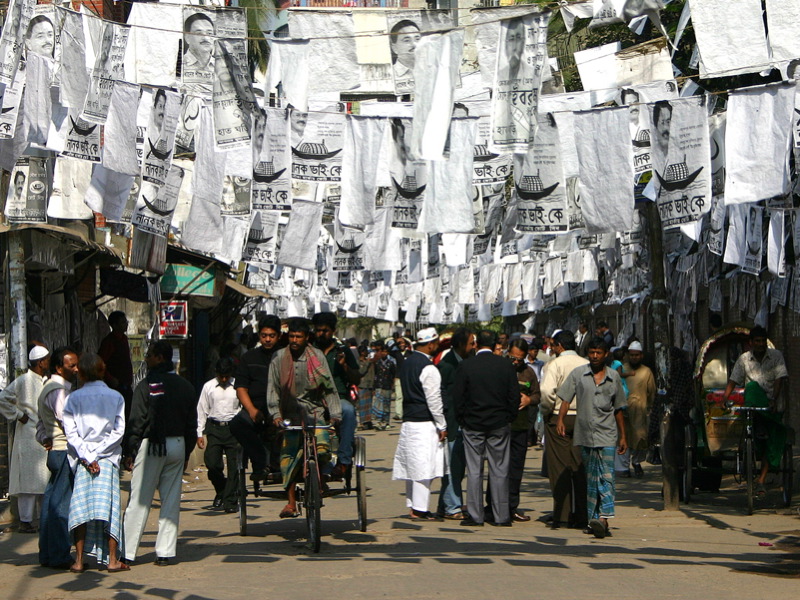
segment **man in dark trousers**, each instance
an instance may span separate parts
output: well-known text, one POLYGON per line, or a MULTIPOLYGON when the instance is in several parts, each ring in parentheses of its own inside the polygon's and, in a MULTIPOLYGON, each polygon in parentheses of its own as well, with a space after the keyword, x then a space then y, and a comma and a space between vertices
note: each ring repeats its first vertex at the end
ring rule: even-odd
POLYGON ((483 458, 485 454, 489 464, 489 483, 492 499, 493 524, 500 526, 511 526, 509 503, 510 424, 517 417, 521 396, 515 370, 510 361, 491 352, 498 340, 496 334, 490 331, 481 331, 477 340, 478 349, 475 357, 463 361, 458 368, 453 393, 453 401, 457 420, 462 429, 467 469, 467 504, 469 515, 460 524, 467 526, 482 526, 484 521, 483 498, 483 458))
POLYGON ((230 431, 242 447, 252 466, 251 480, 267 480, 272 472, 279 477, 280 444, 278 440, 277 430, 268 418, 267 397, 269 365, 276 351, 281 329, 280 319, 274 315, 267 315, 258 322, 259 345, 242 356, 236 373, 234 386, 242 409, 230 422, 230 431), (270 451, 270 466, 269 470, 265 445, 265 437, 271 442, 270 451))

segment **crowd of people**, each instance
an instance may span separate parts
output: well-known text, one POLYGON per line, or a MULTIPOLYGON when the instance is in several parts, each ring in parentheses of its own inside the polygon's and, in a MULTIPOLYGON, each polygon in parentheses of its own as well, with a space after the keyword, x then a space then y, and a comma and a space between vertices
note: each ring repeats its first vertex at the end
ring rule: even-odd
MULTIPOLYGON (((301 432, 285 428, 309 421, 334 426, 339 442, 334 458, 329 428, 315 430, 323 484, 350 478, 356 429, 383 431, 401 422, 391 478, 405 482, 407 517, 415 521, 458 520, 463 527, 508 526, 532 520, 519 506, 528 447, 543 445, 542 474, 548 478, 553 501, 548 526, 576 528, 601 539, 611 534, 610 522, 615 516, 616 477, 642 477, 657 413, 655 380, 637 338, 618 348, 606 323, 600 321, 592 334, 583 321, 576 332, 559 329, 544 337, 459 328, 443 337, 433 328, 372 342, 338 341, 336 315, 325 311, 308 320, 266 316, 258 323, 256 347, 242 347, 237 356, 214 356, 213 373, 197 395, 192 385, 174 371, 172 346, 166 340, 152 342, 145 356, 147 376, 134 387, 123 312, 111 314, 112 331, 97 354, 33 344, 29 350, 29 369, 0 392, 0 413, 15 425, 11 457, 11 494, 17 497, 21 533, 34 533, 38 506, 40 564, 83 573, 89 554, 111 572, 127 571, 134 564, 156 490, 160 498, 155 564, 166 567, 177 554, 182 476, 195 446, 202 448, 215 496, 211 508, 234 513, 240 503, 235 475, 240 448, 251 467, 251 482, 282 483, 287 496, 279 518, 299 516, 295 489, 303 461, 301 432), (131 471, 129 502, 123 513, 120 497, 120 471, 131 471), (441 479, 437 507, 430 510, 434 479, 441 479), (488 484, 484 490, 484 465, 488 465, 488 484)), ((767 347, 766 330, 755 326, 750 333, 750 348, 733 367, 725 399, 737 387, 774 405, 788 376, 781 352, 767 347)), ((685 363, 673 356, 674 389, 687 396, 685 363)), ((765 466, 759 478, 760 490, 773 457, 769 446, 761 450, 765 466)))

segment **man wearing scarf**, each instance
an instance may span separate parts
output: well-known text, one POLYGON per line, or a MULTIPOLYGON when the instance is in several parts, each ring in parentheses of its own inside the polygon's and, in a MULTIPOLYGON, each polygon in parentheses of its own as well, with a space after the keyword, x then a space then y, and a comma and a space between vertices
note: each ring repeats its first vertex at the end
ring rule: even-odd
MULTIPOLYGON (((302 424, 301 415, 305 413, 312 417, 316 425, 325 425, 325 412, 327 408, 332 423, 338 422, 342 416, 341 402, 325 356, 322 351, 308 345, 310 330, 308 321, 301 319, 292 319, 288 325, 289 346, 278 351, 270 365, 267 395, 268 412, 276 427, 282 427, 284 421, 289 421, 293 426, 302 424)), ((280 518, 290 518, 298 516, 295 490, 297 477, 303 463, 302 448, 302 432, 298 431, 284 431, 281 458, 281 469, 284 486, 287 491, 287 504, 280 514, 280 518)), ((320 470, 331 461, 329 430, 316 430, 317 450, 320 470)))
POLYGON ((158 489, 161 502, 158 532, 156 542, 156 565, 167 566, 176 553, 180 508, 181 477, 196 442, 197 406, 195 390, 189 382, 175 373, 172 361, 173 349, 167 341, 161 340, 151 344, 145 357, 149 371, 146 379, 139 383, 134 391, 129 427, 127 433, 124 467, 133 471, 129 501, 124 517, 124 560, 133 563, 147 520, 155 490, 158 489))

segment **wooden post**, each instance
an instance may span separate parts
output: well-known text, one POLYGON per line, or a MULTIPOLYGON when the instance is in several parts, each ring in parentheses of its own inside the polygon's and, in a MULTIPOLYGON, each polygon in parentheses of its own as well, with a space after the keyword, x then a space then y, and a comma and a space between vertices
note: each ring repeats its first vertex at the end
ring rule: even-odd
MULTIPOLYGON (((648 202, 645 206, 650 252, 650 268, 652 284, 652 291, 650 317, 651 337, 654 342, 656 361, 656 386, 661 400, 666 393, 669 379, 669 350, 670 346, 669 311, 665 281, 663 242, 663 235, 659 211, 656 202, 648 202)), ((665 416, 666 421, 660 429, 662 433, 661 446, 664 510, 679 510, 678 468, 680 457, 680 449, 676 448, 674 442, 673 421, 670 417, 671 411, 667 410, 665 416)))

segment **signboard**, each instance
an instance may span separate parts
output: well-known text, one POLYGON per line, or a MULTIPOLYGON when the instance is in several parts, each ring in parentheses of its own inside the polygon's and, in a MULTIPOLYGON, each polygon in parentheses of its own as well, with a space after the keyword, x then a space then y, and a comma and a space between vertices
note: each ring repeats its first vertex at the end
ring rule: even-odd
POLYGON ((213 297, 215 293, 215 270, 209 269, 205 270, 199 267, 181 264, 167 264, 159 286, 163 295, 185 295, 213 297))
POLYGON ((159 337, 180 337, 184 338, 188 337, 188 301, 170 301, 168 302, 160 302, 159 319, 159 337))

